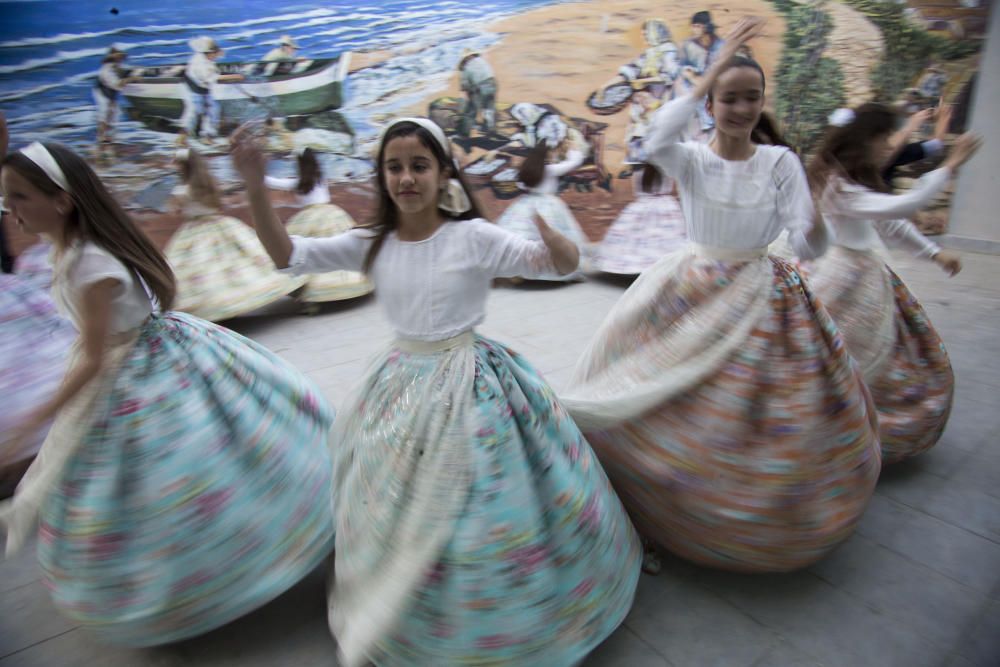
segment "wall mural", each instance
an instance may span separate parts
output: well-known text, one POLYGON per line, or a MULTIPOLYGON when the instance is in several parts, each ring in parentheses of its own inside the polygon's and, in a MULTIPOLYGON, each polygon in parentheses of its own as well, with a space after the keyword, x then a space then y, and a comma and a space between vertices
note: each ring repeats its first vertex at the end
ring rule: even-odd
MULTIPOLYGON (((178 145, 187 145, 208 156, 213 173, 229 187, 226 203, 238 216, 242 200, 225 151, 225 136, 244 121, 257 121, 272 153, 271 170, 276 177, 295 174, 294 151, 308 147, 318 152, 335 200, 359 220, 367 218, 372 149, 385 119, 408 112, 433 117, 451 136, 464 171, 493 219, 521 196, 516 169, 528 151, 542 139, 555 148, 552 160, 579 150, 586 159, 560 180, 560 194, 592 241, 600 238, 624 206, 634 199, 634 170, 643 160, 642 139, 652 113, 666 100, 691 88, 718 50, 725 32, 745 13, 768 18, 765 36, 751 45, 768 77, 769 105, 794 143, 807 154, 835 109, 871 99, 897 104, 907 113, 942 104, 951 105, 950 138, 964 127, 987 22, 990 0, 734 0, 730 2, 626 0, 510 0, 418 2, 411 0, 274 3, 261 0, 165 3, 74 1, 3 1, 0 28, 0 108, 7 117, 14 147, 45 137, 88 152, 97 169, 161 244, 179 223, 165 202, 177 181, 172 160, 178 145), (198 72, 207 60, 217 61, 222 76, 213 91, 200 84, 198 72)), ((919 222, 929 231, 941 231, 947 220, 946 198, 919 222)), ((689 127, 694 138, 711 132, 712 118, 701 113, 689 127)), ((903 186, 928 166, 916 163, 896 183, 903 186)), ((16 249, 33 242, 9 229, 16 249)))

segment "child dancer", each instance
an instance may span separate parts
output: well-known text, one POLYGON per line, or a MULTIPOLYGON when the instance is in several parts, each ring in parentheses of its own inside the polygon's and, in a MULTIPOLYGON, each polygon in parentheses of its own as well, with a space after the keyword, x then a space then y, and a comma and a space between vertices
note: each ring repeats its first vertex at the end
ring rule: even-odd
POLYGON ((975 138, 963 134, 941 168, 924 175, 908 193, 893 196, 880 173, 891 150, 889 140, 897 124, 897 114, 888 107, 870 103, 859 107, 845 126, 831 128, 810 167, 810 181, 825 218, 833 230, 835 244, 829 253, 809 267, 809 282, 840 329, 849 352, 858 362, 877 408, 883 463, 893 463, 922 452, 935 445, 945 427, 952 404, 954 377, 945 347, 916 298, 886 263, 881 252, 883 239, 932 260, 952 276, 962 268, 959 257, 926 239, 906 218, 935 199, 955 170, 974 154, 979 144, 975 138))
MULTIPOLYGON (((329 187, 315 153, 310 147, 297 153, 298 179, 287 179, 268 176, 265 181, 269 188, 294 191, 302 210, 294 215, 287 223, 287 229, 290 234, 306 237, 332 237, 345 232, 355 227, 355 221, 341 208, 331 203, 329 187)), ((303 290, 296 297, 302 301, 313 304, 352 298, 370 293, 372 289, 370 282, 360 272, 339 271, 310 276, 303 290)))
POLYGON ((302 274, 331 270, 364 270, 371 278, 399 339, 373 363, 359 394, 332 436, 336 483, 343 485, 334 498, 338 544, 329 617, 345 667, 370 661, 382 666, 519 664, 567 666, 578 662, 621 623, 632 601, 640 566, 638 539, 586 441, 543 380, 522 357, 502 345, 476 335, 492 279, 503 276, 565 274, 577 268, 578 252, 571 242, 543 222, 537 223, 541 242, 529 242, 479 218, 478 208, 454 169, 450 145, 441 128, 425 118, 403 118, 389 124, 377 153, 378 214, 372 225, 326 239, 290 238, 272 210, 264 185, 263 155, 242 130, 237 134, 234 161, 247 180, 258 235, 277 266, 302 274))
MULTIPOLYGON (((544 138, 532 148, 520 168, 518 176, 520 183, 529 190, 504 211, 497 223, 500 227, 530 240, 539 240, 539 234, 534 221, 535 215, 539 216, 551 227, 572 241, 581 253, 587 246, 587 239, 569 208, 558 195, 559 179, 582 165, 586 158, 582 152, 571 149, 564 160, 555 164, 546 164, 546 158, 549 152, 544 138)), ((539 280, 554 281, 582 280, 582 273, 574 272, 568 275, 547 274, 535 277, 539 280)))
POLYGON ((53 399, 37 405, 20 429, 21 439, 55 416, 43 447, 11 500, 0 508, 9 553, 19 548, 40 518, 39 561, 57 607, 78 623, 119 644, 150 645, 174 641, 210 630, 260 606, 296 583, 329 554, 334 536, 328 503, 318 501, 332 492, 327 432, 334 416, 310 382, 271 353, 243 337, 183 313, 171 312, 175 281, 164 258, 133 223, 82 158, 59 144, 34 144, 3 159, 0 181, 13 217, 27 232, 45 234, 56 244, 52 295, 79 332, 65 379, 53 399))
POLYGON ((178 150, 175 160, 183 183, 174 190, 175 206, 185 222, 170 239, 164 252, 176 276, 177 284, 177 309, 211 321, 221 321, 252 311, 278 300, 302 286, 306 279, 282 275, 276 272, 257 242, 253 231, 240 220, 222 214, 219 190, 204 160, 197 151, 184 148, 178 150))
POLYGON ((678 182, 692 250, 670 255, 643 273, 612 310, 576 369, 573 392, 565 403, 591 440, 640 532, 661 545, 700 563, 741 571, 789 571, 819 560, 850 534, 868 502, 879 472, 878 443, 863 385, 830 318, 811 294, 792 264, 767 254, 767 246, 786 228, 799 256, 814 257, 826 248, 826 227, 812 224, 814 214, 804 171, 796 155, 785 146, 762 143, 757 132, 764 102, 764 76, 758 64, 735 54, 761 27, 759 19, 745 19, 737 25, 722 54, 690 96, 670 101, 657 115, 647 143, 652 161, 678 182), (717 126, 710 143, 681 142, 679 138, 704 95, 717 126))
POLYGON ((685 246, 687 241, 685 220, 677 199, 672 195, 673 181, 667 178, 652 164, 646 164, 642 168, 637 199, 626 207, 609 229, 596 251, 595 268, 607 273, 627 275, 638 275, 666 255, 685 246))

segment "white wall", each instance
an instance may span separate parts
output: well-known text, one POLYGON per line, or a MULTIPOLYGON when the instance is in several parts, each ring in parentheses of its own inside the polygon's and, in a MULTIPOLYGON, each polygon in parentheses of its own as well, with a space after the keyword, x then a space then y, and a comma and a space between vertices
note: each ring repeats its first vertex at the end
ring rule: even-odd
POLYGON ((987 41, 979 69, 978 80, 972 104, 970 130, 982 136, 985 143, 977 155, 960 170, 957 183, 948 235, 942 239, 945 244, 983 252, 1000 253, 1000 2, 993 2, 987 41))

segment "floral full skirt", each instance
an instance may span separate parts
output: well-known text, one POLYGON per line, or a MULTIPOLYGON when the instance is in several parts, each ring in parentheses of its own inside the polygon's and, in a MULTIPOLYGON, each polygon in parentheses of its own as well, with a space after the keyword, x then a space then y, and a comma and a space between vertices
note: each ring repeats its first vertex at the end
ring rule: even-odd
POLYGON ((665 256, 684 247, 687 243, 686 225, 681 208, 676 198, 670 195, 644 195, 639 196, 637 200, 627 205, 609 229, 597 249, 594 265, 596 269, 608 273, 627 275, 638 275, 665 256))
POLYGON ((551 227, 570 239, 578 247, 581 257, 581 270, 566 275, 550 274, 532 278, 536 280, 559 282, 582 280, 582 271, 587 270, 589 263, 589 243, 582 229, 566 203, 555 194, 545 194, 527 193, 521 196, 502 213, 496 222, 500 227, 529 240, 540 241, 541 237, 534 222, 534 216, 539 216, 551 227))
MULTIPOLYGON (((334 271, 324 273, 307 275, 305 286, 297 296, 301 301, 315 303, 335 301, 359 297, 371 293, 374 288, 363 273, 352 271, 334 271)), ((292 235, 314 238, 332 237, 346 232, 355 227, 355 222, 344 210, 334 204, 318 204, 306 208, 298 212, 288 221, 286 229, 292 235)))

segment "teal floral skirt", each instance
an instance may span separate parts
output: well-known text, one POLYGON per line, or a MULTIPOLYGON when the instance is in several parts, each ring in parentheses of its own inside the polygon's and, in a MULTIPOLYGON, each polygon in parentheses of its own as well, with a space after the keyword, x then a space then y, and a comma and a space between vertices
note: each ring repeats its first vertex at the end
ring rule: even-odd
POLYGON ((588 443, 540 375, 518 354, 486 338, 464 334, 456 347, 441 351, 414 351, 398 345, 376 360, 353 409, 345 412, 334 429, 337 500, 338 549, 331 603, 331 623, 345 667, 370 661, 379 666, 541 665, 556 667, 576 664, 618 627, 631 606, 640 571, 641 549, 637 535, 588 443))
POLYGON ((332 550, 331 469, 327 440, 334 413, 304 376, 262 347, 233 332, 180 312, 152 316, 95 402, 88 417, 74 426, 82 439, 41 511, 38 558, 58 609, 111 642, 140 646, 160 644, 197 635, 233 620, 276 597, 316 567, 332 550))

